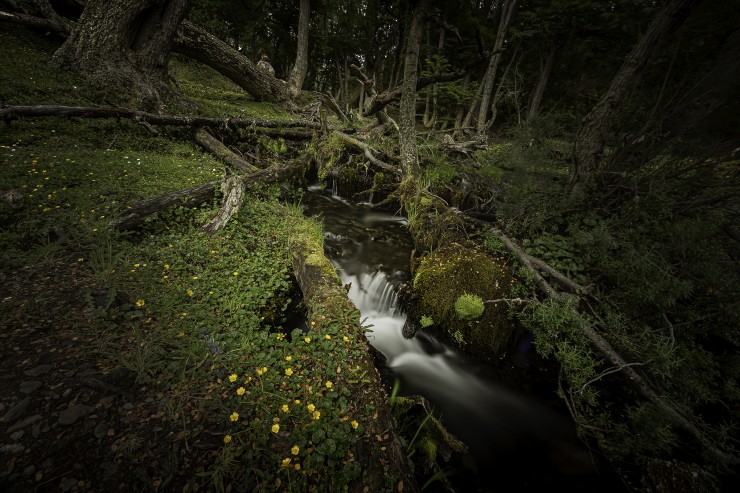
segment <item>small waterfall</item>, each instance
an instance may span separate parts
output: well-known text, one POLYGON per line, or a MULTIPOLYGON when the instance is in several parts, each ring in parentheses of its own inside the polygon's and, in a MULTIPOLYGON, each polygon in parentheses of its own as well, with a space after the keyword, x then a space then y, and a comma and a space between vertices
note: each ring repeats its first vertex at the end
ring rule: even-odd
POLYGON ((332 178, 332 188, 331 193, 332 197, 337 197, 339 196, 338 191, 338 186, 337 179, 333 177, 332 178))
POLYGON ((402 315, 402 310, 399 306, 398 301, 398 296, 396 290, 390 283, 385 273, 378 271, 374 273, 363 273, 358 275, 347 276, 342 279, 345 284, 349 282, 351 285, 348 296, 361 312, 365 316, 373 315, 382 316, 389 316, 393 317, 402 315))

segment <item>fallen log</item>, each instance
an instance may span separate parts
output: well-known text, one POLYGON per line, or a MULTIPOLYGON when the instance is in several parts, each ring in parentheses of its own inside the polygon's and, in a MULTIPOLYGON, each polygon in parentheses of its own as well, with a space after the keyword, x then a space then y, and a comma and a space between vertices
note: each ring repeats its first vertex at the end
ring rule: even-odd
MULTIPOLYGON (((656 393, 645 379, 634 369, 635 363, 627 363, 608 341, 601 336, 591 324, 583 323, 580 328, 588 340, 601 354, 605 360, 623 372, 628 381, 634 386, 641 396, 664 411, 678 425, 691 435, 713 455, 724 463, 726 467, 737 466, 740 462, 739 458, 718 448, 705 433, 692 422, 677 408, 656 393)), ((555 290, 542 276, 532 263, 533 257, 527 253, 510 238, 498 229, 490 228, 491 232, 500 239, 509 251, 517 257, 520 261, 535 277, 536 282, 549 298, 555 300, 564 300, 566 295, 555 290)), ((536 259, 539 266, 547 264, 542 260, 536 259)), ((570 281, 567 285, 578 286, 576 282, 570 281)), ((571 310, 577 314, 576 306, 572 306, 571 310)), ((557 272, 553 267, 545 270, 557 272)), ((557 280, 562 283, 562 278, 557 280)))
MULTIPOLYGON (((126 230, 135 228, 148 216, 175 206, 196 207, 210 200, 214 197, 216 189, 220 184, 219 180, 167 193, 124 206, 121 215, 110 223, 111 228, 119 230, 126 230)), ((281 181, 292 176, 297 173, 302 171, 311 154, 307 154, 295 160, 280 164, 242 176, 240 179, 247 190, 259 183, 267 184, 281 181)))
POLYGON ((333 265, 324 255, 323 242, 310 231, 297 230, 288 240, 293 261, 293 271, 303 295, 303 303, 308 311, 308 317, 317 324, 312 326, 308 334, 320 334, 324 325, 340 328, 334 339, 340 340, 344 337, 361 343, 361 351, 356 352, 351 363, 358 373, 364 375, 362 382, 351 382, 347 371, 336 375, 339 384, 350 389, 349 408, 364 409, 372 405, 376 410, 372 420, 365 420, 362 424, 365 430, 352 447, 352 454, 363 467, 360 478, 347 485, 350 492, 380 491, 386 489, 390 480, 394 491, 415 492, 419 490, 413 475, 408 466, 406 450, 396 435, 389 407, 389 397, 382 383, 380 375, 373 362, 370 347, 360 323, 359 312, 349 299, 333 265))
POLYGON ((314 129, 319 129, 321 124, 302 120, 270 120, 238 117, 230 118, 215 118, 196 116, 181 116, 162 114, 156 114, 125 108, 113 108, 79 107, 56 105, 39 105, 35 106, 9 106, 0 108, 0 119, 8 121, 22 117, 32 118, 43 117, 115 118, 126 119, 157 125, 161 125, 201 127, 238 127, 295 128, 299 127, 314 129))
POLYGON ((243 159, 232 151, 221 142, 212 136, 208 131, 201 127, 196 127, 193 131, 194 140, 200 145, 231 167, 244 173, 257 172, 257 168, 243 159))
POLYGON ((380 168, 391 173, 396 176, 401 177, 402 175, 401 170, 389 164, 382 161, 376 157, 376 151, 367 144, 341 132, 336 132, 336 134, 342 141, 355 147, 363 151, 364 154, 371 163, 380 168))
POLYGON ((240 209, 244 199, 245 191, 245 186, 242 180, 237 176, 232 176, 222 183, 222 190, 224 198, 222 206, 216 215, 206 224, 200 229, 207 234, 214 235, 225 227, 228 222, 240 209))
POLYGON ((0 21, 11 22, 38 29, 46 30, 60 35, 63 37, 67 37, 70 31, 69 27, 63 22, 56 21, 42 17, 38 17, 17 12, 0 11, 0 21))

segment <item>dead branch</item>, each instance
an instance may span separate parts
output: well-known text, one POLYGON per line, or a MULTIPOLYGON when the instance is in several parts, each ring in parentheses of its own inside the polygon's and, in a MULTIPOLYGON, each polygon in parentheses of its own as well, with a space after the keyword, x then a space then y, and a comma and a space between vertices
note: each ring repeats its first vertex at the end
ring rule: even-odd
POLYGON ((142 121, 155 125, 169 125, 173 126, 241 128, 257 127, 274 128, 295 128, 300 127, 312 129, 319 129, 321 124, 302 120, 271 120, 237 117, 224 119, 195 116, 160 115, 126 108, 112 108, 78 107, 55 105, 40 105, 36 106, 8 106, 0 109, 0 119, 8 121, 22 117, 30 118, 47 117, 113 118, 142 121))
POLYGON ((243 159, 232 151, 221 142, 212 136, 208 131, 201 127, 196 127, 193 131, 194 140, 200 145, 231 167, 244 173, 255 172, 257 168, 243 159))
POLYGON ((401 170, 389 164, 382 161, 376 157, 376 151, 367 144, 346 134, 340 132, 336 132, 336 135, 344 142, 362 150, 369 161, 376 166, 393 174, 400 177, 402 175, 401 170))
POLYGON ((13 13, 5 11, 0 11, 0 21, 11 22, 18 24, 25 25, 33 28, 45 30, 67 37, 70 31, 68 26, 63 22, 56 22, 50 19, 30 15, 19 13, 13 13))
MULTIPOLYGON (((153 214, 175 206, 196 207, 214 198, 216 188, 221 182, 213 181, 182 190, 178 190, 142 200, 124 207, 120 216, 111 222, 110 226, 115 229, 122 230, 132 229, 139 225, 145 218, 153 214)), ((269 184, 281 181, 301 172, 310 156, 308 153, 298 159, 253 172, 240 178, 247 190, 259 183, 269 184)))
POLYGON ((222 190, 224 198, 222 206, 216 215, 206 224, 201 229, 207 234, 214 235, 220 230, 224 228, 228 222, 239 210, 243 202, 245 193, 245 186, 243 181, 237 176, 231 176, 222 183, 222 190))

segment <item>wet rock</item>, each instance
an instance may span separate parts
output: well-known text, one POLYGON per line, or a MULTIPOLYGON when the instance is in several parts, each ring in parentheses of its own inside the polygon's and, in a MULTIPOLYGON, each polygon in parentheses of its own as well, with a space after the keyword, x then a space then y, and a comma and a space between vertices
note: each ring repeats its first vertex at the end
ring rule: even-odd
POLYGON ((43 384, 43 382, 34 380, 32 381, 28 381, 20 383, 20 392, 25 394, 29 394, 39 389, 43 384))
POLYGON ((67 397, 71 394, 72 390, 73 389, 67 389, 62 393, 62 397, 66 398, 67 397))
POLYGON ((98 405, 102 406, 107 409, 107 408, 111 407, 117 396, 115 395, 110 395, 103 398, 102 398, 98 401, 98 405))
POLYGON ((100 467, 103 471, 103 479, 108 479, 114 475, 118 471, 118 466, 114 463, 109 462, 105 462, 100 465, 100 467))
POLYGON ((134 407, 134 405, 130 403, 126 403, 123 405, 123 409, 126 410, 132 410, 134 407))
POLYGON ((0 446, 0 453, 15 454, 19 454, 25 451, 25 447, 20 444, 5 444, 0 446))
POLYGON ((36 367, 30 370, 25 371, 24 374, 31 377, 36 377, 48 373, 52 368, 52 364, 44 364, 36 367))
POLYGON ((36 470, 36 466, 32 464, 27 467, 23 470, 22 475, 25 478, 29 478, 35 474, 36 470))
POLYGON ((99 439, 101 439, 106 435, 107 431, 107 424, 105 423, 99 423, 94 430, 94 436, 99 439))
POLYGON ((78 480, 75 478, 70 478, 72 477, 64 479, 61 483, 60 487, 63 492, 64 492, 68 491, 77 484, 78 480))
POLYGON ((11 408, 8 411, 3 417, 3 422, 8 422, 13 421, 18 418, 24 413, 25 409, 29 406, 31 402, 31 398, 27 397, 19 402, 11 408))
POLYGON ((59 418, 59 424, 64 425, 69 425, 74 423, 80 419, 86 416, 90 413, 92 409, 90 406, 84 405, 79 404, 68 408, 60 413, 59 418))
POLYGON ((21 439, 25 433, 22 429, 11 434, 10 435, 10 439, 14 441, 17 441, 21 439))
POLYGON ((18 430, 22 429, 37 421, 38 421, 43 417, 40 413, 35 415, 31 416, 20 421, 9 427, 8 430, 9 433, 13 433, 18 430))

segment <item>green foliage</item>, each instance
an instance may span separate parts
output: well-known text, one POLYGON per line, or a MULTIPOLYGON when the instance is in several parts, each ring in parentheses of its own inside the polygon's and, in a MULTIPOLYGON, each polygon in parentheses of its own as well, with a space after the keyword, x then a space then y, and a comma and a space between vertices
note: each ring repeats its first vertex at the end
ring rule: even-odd
POLYGON ((426 328, 431 326, 435 323, 434 322, 433 318, 426 315, 422 315, 420 319, 420 323, 423 328, 426 328))
POLYGON ((473 320, 478 318, 482 315, 485 308, 483 301, 479 296, 472 294, 464 293, 459 296, 455 302, 454 307, 456 315, 462 320, 473 320))

